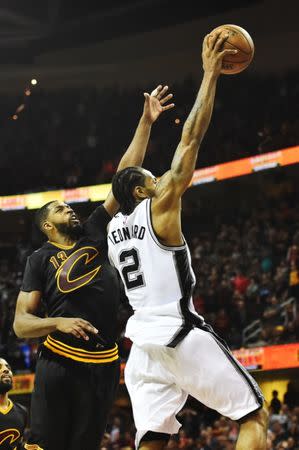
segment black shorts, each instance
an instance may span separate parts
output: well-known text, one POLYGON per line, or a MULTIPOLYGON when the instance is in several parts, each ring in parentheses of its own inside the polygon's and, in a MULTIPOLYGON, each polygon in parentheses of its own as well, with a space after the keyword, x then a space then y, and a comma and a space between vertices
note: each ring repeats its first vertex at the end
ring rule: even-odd
POLYGON ((28 444, 36 444, 44 450, 98 450, 106 425, 108 413, 114 401, 119 381, 119 361, 103 364, 96 364, 78 363, 63 357, 54 354, 47 349, 43 349, 37 363, 36 369, 35 386, 32 394, 31 409, 31 431, 28 444))

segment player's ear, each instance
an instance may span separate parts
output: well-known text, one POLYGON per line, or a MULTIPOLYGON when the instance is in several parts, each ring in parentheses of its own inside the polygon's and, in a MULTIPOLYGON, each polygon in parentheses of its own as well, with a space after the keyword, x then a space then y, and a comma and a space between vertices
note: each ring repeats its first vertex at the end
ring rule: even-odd
POLYGON ((134 189, 134 194, 135 198, 140 198, 138 199, 143 198, 141 199, 147 198, 147 195, 145 191, 145 187, 141 186, 136 186, 134 189))
POLYGON ((53 228, 53 226, 50 222, 46 221, 44 222, 42 227, 45 232, 51 231, 53 228))

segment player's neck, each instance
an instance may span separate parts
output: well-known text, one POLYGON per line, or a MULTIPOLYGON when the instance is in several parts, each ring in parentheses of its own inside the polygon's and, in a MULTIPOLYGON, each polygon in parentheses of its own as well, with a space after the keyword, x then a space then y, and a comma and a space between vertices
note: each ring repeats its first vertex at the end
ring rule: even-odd
POLYGON ((76 240, 68 236, 59 234, 58 233, 54 235, 56 236, 49 236, 49 241, 63 246, 72 246, 76 241, 76 240))
POLYGON ((0 394, 0 408, 4 409, 8 408, 10 401, 9 403, 8 393, 4 393, 6 394, 0 394))
POLYGON ((143 198, 136 198, 135 205, 134 204, 134 209, 141 203, 146 199, 143 198))

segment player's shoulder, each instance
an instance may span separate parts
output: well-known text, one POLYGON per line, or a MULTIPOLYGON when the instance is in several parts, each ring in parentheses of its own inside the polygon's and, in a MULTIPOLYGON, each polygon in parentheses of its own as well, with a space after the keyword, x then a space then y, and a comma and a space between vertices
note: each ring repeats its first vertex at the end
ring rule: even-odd
POLYGON ((49 249, 49 243, 47 242, 45 242, 41 247, 35 250, 29 255, 27 259, 34 262, 37 261, 39 261, 45 254, 49 249))
POLYGON ((35 270, 39 271, 43 268, 45 263, 55 250, 53 246, 48 242, 45 242, 42 246, 31 253, 27 258, 27 269, 35 270))

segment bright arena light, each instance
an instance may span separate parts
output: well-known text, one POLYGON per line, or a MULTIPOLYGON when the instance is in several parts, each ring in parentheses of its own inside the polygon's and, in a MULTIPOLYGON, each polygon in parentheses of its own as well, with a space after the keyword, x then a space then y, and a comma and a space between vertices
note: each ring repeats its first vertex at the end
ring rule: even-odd
POLYGON ((31 82, 32 85, 36 85, 37 84, 37 80, 36 79, 32 79, 31 82))

